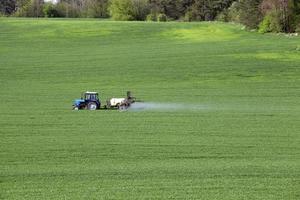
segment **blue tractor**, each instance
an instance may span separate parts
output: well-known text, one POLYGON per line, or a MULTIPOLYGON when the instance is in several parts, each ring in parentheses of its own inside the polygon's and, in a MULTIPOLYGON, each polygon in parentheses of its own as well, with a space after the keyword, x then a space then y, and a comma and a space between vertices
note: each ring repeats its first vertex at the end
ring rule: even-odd
POLYGON ((88 110, 96 110, 101 108, 101 100, 100 102, 99 96, 97 92, 85 92, 84 94, 83 92, 81 99, 77 99, 74 101, 73 108, 75 110, 87 109, 88 110))

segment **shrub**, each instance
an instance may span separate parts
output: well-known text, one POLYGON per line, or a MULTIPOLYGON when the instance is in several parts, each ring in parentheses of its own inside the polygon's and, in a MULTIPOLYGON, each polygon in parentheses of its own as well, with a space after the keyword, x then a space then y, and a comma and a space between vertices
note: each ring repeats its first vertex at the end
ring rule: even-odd
POLYGON ((184 20, 184 21, 189 22, 193 21, 193 15, 192 11, 188 11, 185 13, 184 20))
POLYGON ((146 20, 147 21, 157 21, 157 17, 156 14, 152 13, 151 13, 147 15, 146 20))
POLYGON ((70 15, 69 16, 69 11, 67 5, 68 7, 68 4, 63 2, 61 2, 55 5, 57 12, 58 10, 59 16, 64 17, 69 17, 70 15))
POLYGON ((47 3, 46 5, 45 3, 43 10, 45 18, 46 17, 64 17, 62 16, 61 16, 59 12, 56 8, 56 6, 51 3, 47 3))
POLYGON ((271 32, 270 27, 271 21, 269 16, 265 16, 262 22, 260 23, 258 32, 261 33, 266 33, 271 32))
POLYGON ((240 13, 239 11, 240 22, 245 25, 250 29, 257 29, 263 17, 261 13, 259 8, 261 1, 262 0, 240 0, 240 13))
POLYGON ((133 8, 131 0, 111 0, 111 5, 110 3, 109 10, 110 14, 114 20, 119 20, 124 21, 129 20, 133 20, 133 8))
POLYGON ((299 23, 296 27, 296 28, 295 32, 298 33, 300 33, 300 25, 299 23))
POLYGON ((261 23, 260 22, 259 29, 259 33, 264 33, 273 32, 277 33, 282 31, 282 26, 280 22, 280 17, 278 13, 279 12, 273 11, 266 14, 266 15, 261 23))
POLYGON ((26 3, 25 3, 23 7, 18 10, 15 14, 15 16, 22 17, 42 17, 44 16, 43 9, 43 1, 39 0, 31 0, 26 3))
POLYGON ((131 2, 132 8, 132 15, 134 20, 145 20, 150 11, 150 8, 147 0, 131 0, 132 4, 131 2))
POLYGON ((228 22, 228 13, 226 10, 222 12, 217 15, 216 19, 217 21, 228 22))
POLYGON ((108 8, 109 0, 86 0, 86 2, 83 7, 81 13, 81 17, 99 18, 104 18, 108 17, 108 8))
POLYGON ((294 29, 296 33, 300 33, 300 15, 296 15, 298 16, 295 16, 294 27, 294 29))
POLYGON ((239 2, 234 2, 230 7, 229 9, 228 7, 228 21, 230 21, 240 23, 240 7, 241 7, 239 2))
POLYGON ((167 16, 165 14, 161 13, 157 15, 157 21, 160 22, 166 22, 167 20, 167 16))
POLYGON ((0 3, 0 16, 8 16, 12 14, 16 11, 17 5, 17 4, 16 0, 1 0, 0 3))
POLYGON ((43 10, 45 17, 60 17, 75 18, 80 16, 80 12, 79 9, 74 6, 64 2, 60 2, 58 3, 53 5, 48 5, 48 3, 44 5, 44 9, 43 10))
MULTIPOLYGON (((297 6, 296 1, 292 0, 263 0, 260 6, 260 10, 265 16, 272 12, 272 15, 276 15, 274 14, 275 12, 277 16, 271 16, 272 20, 275 19, 277 24, 275 24, 276 26, 280 23, 280 31, 288 33, 294 32, 296 28, 297 17, 296 14, 297 6)), ((276 27, 274 28, 277 29, 276 27)))
POLYGON ((149 13, 149 9, 148 4, 146 0, 111 0, 111 3, 109 7, 110 15, 111 15, 113 19, 118 20, 126 21, 127 20, 145 20, 148 13, 149 13))

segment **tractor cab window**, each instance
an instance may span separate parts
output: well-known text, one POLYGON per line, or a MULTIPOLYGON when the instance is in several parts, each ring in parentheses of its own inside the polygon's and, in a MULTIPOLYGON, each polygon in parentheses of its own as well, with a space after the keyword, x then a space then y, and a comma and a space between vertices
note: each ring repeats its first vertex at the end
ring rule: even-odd
POLYGON ((88 100, 98 100, 98 94, 85 94, 85 99, 88 100))
POLYGON ((92 96, 91 94, 91 100, 98 100, 98 95, 97 94, 93 94, 92 96))
POLYGON ((90 98, 90 94, 85 94, 85 100, 89 100, 90 98))

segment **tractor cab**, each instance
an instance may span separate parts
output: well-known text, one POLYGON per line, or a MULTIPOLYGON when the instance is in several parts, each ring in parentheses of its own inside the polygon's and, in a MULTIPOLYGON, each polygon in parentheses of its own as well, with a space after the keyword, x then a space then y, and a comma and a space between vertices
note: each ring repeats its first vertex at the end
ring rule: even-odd
POLYGON ((101 105, 100 99, 99 98, 99 94, 96 92, 89 92, 87 91, 81 95, 81 99, 77 99, 74 101, 73 108, 75 110, 85 109, 90 110, 95 110, 100 109, 101 105))
POLYGON ((96 92, 86 92, 82 94, 82 99, 86 101, 92 100, 90 101, 95 101, 99 100, 99 94, 96 92))

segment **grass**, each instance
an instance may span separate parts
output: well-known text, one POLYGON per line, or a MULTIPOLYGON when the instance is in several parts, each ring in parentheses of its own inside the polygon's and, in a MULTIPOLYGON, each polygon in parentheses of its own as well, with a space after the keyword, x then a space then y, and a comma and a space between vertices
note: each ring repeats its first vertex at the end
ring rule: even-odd
POLYGON ((0 18, 0 96, 2 100, 0 107, 0 199, 209 199, 266 199, 300 199, 300 70, 299 38, 271 35, 263 35, 243 30, 241 26, 218 23, 175 23, 119 22, 88 20, 61 20, 0 18), (126 90, 132 90, 136 96, 147 102, 172 103, 185 103, 189 106, 204 106, 202 110, 190 110, 130 112, 106 111, 91 112, 85 111, 75 112, 71 110, 72 101, 84 90, 98 90, 104 100, 112 96, 124 96, 126 90))

